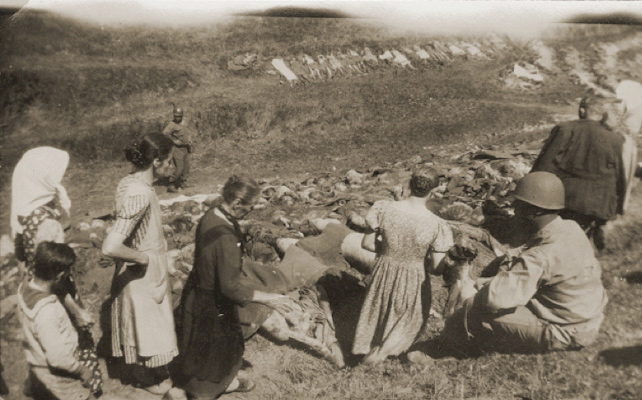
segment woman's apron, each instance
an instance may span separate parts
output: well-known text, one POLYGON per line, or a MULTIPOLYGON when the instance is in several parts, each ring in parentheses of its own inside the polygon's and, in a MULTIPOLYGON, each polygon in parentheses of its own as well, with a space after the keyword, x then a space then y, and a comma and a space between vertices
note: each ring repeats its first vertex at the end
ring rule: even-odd
POLYGON ((126 363, 135 363, 143 361, 147 367, 156 367, 168 364, 178 353, 172 306, 172 297, 168 274, 167 246, 163 234, 160 207, 156 195, 152 193, 148 212, 151 213, 145 236, 137 246, 137 250, 146 253, 150 260, 146 268, 135 264, 122 266, 114 281, 113 287, 114 303, 112 310, 112 323, 117 323, 112 328, 112 348, 114 356, 122 356, 124 351, 126 363))

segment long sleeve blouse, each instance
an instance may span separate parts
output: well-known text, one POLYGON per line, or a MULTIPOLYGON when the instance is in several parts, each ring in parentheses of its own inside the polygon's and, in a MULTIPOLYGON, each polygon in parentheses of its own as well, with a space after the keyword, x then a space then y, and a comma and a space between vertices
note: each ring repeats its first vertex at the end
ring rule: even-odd
POLYGON ((204 290, 218 292, 224 297, 239 305, 247 304, 252 298, 255 290, 261 289, 249 281, 242 271, 242 255, 241 242, 233 227, 212 210, 204 216, 196 232, 195 267, 198 278, 195 284, 197 288, 204 290))

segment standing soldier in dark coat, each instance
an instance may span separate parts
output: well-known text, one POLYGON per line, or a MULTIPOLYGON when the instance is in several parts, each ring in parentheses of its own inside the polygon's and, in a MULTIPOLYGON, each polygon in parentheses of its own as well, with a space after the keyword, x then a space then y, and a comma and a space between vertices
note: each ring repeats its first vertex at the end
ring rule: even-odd
POLYGON ((170 180, 168 188, 168 192, 175 192, 180 189, 189 187, 186 183, 190 168, 189 156, 192 150, 190 129, 184 125, 183 118, 183 109, 174 105, 173 114, 173 119, 162 132, 166 135, 173 141, 175 147, 173 153, 173 159, 175 166, 175 171, 170 180))

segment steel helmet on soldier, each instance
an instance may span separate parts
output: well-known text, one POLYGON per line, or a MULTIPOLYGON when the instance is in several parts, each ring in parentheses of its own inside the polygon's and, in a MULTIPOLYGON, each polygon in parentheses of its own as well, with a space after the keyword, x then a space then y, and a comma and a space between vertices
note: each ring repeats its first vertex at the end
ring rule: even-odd
POLYGON ((517 199, 543 209, 552 210, 560 210, 565 208, 565 191, 562 181, 555 175, 549 172, 540 171, 527 174, 518 182, 513 196, 517 199))
POLYGON ((183 112, 182 108, 178 107, 176 107, 175 109, 174 107, 173 115, 177 117, 180 116, 182 117, 183 116, 183 112))

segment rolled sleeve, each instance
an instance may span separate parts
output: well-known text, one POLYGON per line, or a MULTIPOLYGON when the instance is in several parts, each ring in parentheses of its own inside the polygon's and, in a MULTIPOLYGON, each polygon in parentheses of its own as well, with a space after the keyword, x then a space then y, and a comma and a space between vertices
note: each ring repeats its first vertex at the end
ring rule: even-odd
POLYGON ((490 281, 488 285, 484 286, 477 295, 481 303, 481 306, 492 312, 496 312, 521 306, 525 306, 530 301, 537 291, 544 271, 543 265, 527 257, 521 257, 516 259, 509 270, 501 271, 490 281))
POLYGON ((60 302, 45 306, 38 314, 34 326, 37 337, 43 349, 48 365, 52 367, 72 373, 79 373, 81 365, 76 356, 77 344, 77 336, 69 318, 60 302))
POLYGON ((365 218, 366 223, 372 230, 377 231, 381 224, 381 215, 382 203, 379 201, 375 202, 368 212, 365 218))

